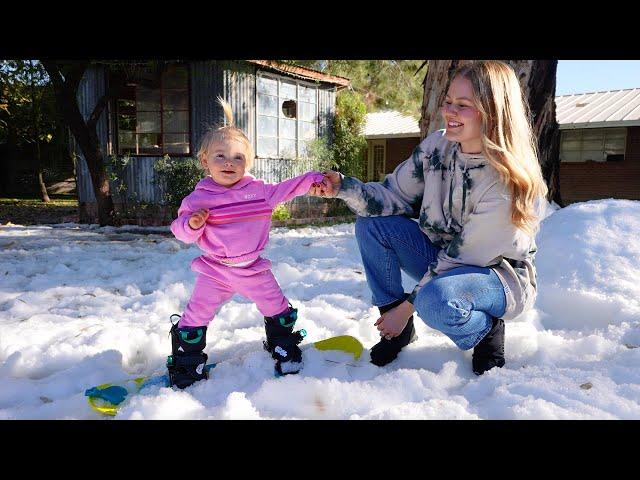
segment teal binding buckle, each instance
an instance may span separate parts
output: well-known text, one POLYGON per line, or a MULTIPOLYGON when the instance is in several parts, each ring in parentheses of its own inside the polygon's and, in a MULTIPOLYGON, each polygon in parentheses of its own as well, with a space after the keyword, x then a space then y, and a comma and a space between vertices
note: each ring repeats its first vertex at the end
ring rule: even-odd
POLYGON ((180 334, 182 340, 187 343, 192 344, 196 344, 200 342, 203 334, 202 329, 198 329, 197 332, 197 338, 193 340, 189 340, 187 337, 190 332, 181 331, 180 334))
POLYGON ((289 315, 293 320, 291 323, 286 323, 285 324, 287 316, 282 316, 278 317, 281 326, 286 327, 292 327, 295 323, 297 319, 297 309, 292 309, 292 310, 289 315))

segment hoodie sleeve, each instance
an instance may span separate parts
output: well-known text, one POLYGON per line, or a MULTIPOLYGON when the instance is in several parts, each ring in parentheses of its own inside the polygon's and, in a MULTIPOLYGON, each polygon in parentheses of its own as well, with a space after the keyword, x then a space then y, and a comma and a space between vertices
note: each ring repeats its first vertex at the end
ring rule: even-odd
POLYGON ((265 189, 266 199, 270 206, 274 207, 279 204, 287 201, 295 197, 306 194, 309 190, 313 183, 321 182, 324 176, 321 172, 312 171, 279 183, 273 184, 265 184, 265 189))
POLYGON ((170 228, 175 237, 179 240, 185 243, 194 243, 200 238, 204 231, 206 224, 206 222, 198 229, 191 228, 188 223, 189 219, 193 212, 193 211, 189 203, 189 198, 188 196, 184 198, 178 211, 178 216, 171 224, 170 228))
POLYGON ((357 215, 367 217, 397 215, 407 215, 416 219, 422 202, 425 187, 423 162, 424 156, 424 150, 427 140, 426 138, 422 143, 415 148, 411 156, 396 167, 394 171, 386 176, 382 182, 372 182, 364 183, 354 177, 342 176, 342 184, 337 197, 345 201, 348 207, 357 215))
POLYGON ((529 250, 531 242, 531 237, 512 223, 511 218, 511 198, 506 188, 499 183, 494 183, 482 197, 466 221, 461 232, 454 237, 447 247, 440 250, 437 260, 430 265, 426 273, 413 291, 413 296, 426 284, 436 276, 457 267, 468 265, 483 267, 495 266, 500 263, 503 257, 520 256, 529 250))

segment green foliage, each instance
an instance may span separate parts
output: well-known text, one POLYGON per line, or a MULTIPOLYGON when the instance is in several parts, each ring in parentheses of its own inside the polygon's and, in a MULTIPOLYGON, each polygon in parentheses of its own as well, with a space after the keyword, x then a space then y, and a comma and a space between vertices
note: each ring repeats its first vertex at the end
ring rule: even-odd
POLYGON ((329 146, 326 138, 322 137, 307 142, 306 147, 306 156, 310 161, 310 169, 318 171, 323 171, 332 169, 336 169, 338 165, 334 158, 334 150, 329 146))
POLYGON ((367 144, 362 132, 365 125, 366 107, 356 92, 343 91, 337 95, 336 104, 336 113, 333 126, 333 151, 338 170, 347 175, 363 179, 366 174, 366 167, 363 154, 367 144))
POLYGON ((110 182, 114 183, 116 187, 116 193, 124 197, 127 197, 127 186, 125 180, 125 170, 132 158, 128 155, 120 156, 116 155, 112 155, 109 159, 105 166, 106 171, 110 182))
POLYGON ((276 206, 276 207, 273 211, 272 216, 272 220, 280 221, 285 220, 291 219, 291 215, 287 207, 283 204, 280 204, 276 206))
POLYGON ((155 181, 165 188, 164 200, 168 205, 178 208, 183 198, 193 191, 197 183, 203 178, 204 172, 199 161, 193 158, 183 159, 172 159, 166 154, 164 158, 156 162, 154 166, 157 175, 155 181))
POLYGON ((424 92, 422 82, 426 73, 423 67, 424 60, 297 60, 288 62, 318 70, 328 74, 342 76, 350 79, 352 89, 359 94, 365 103, 368 112, 383 110, 397 110, 408 115, 419 116, 424 92))
POLYGON ((56 112, 54 92, 45 69, 39 61, 31 60, 0 60, 0 142, 7 142, 11 136, 12 142, 19 146, 36 143, 65 142, 64 131, 61 127, 61 120, 56 112))
POLYGON ((333 169, 348 175, 363 179, 366 174, 366 167, 364 153, 366 146, 366 140, 362 133, 364 127, 366 112, 366 107, 356 92, 343 91, 337 95, 336 104, 336 113, 333 124, 333 142, 330 146, 325 138, 320 138, 307 142, 306 149, 311 169, 322 171, 333 169))

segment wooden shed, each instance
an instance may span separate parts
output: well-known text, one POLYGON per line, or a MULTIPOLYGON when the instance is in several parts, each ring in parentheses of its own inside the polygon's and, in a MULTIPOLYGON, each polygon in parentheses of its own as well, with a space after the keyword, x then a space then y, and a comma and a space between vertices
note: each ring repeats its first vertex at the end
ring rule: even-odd
MULTIPOLYGON (((86 72, 78 92, 78 101, 82 113, 87 119, 100 97, 108 90, 117 92, 116 98, 110 101, 98 123, 98 133, 106 157, 128 155, 130 159, 124 174, 128 196, 140 202, 159 205, 163 203, 163 190, 155 181, 154 163, 168 155, 172 158, 195 158, 200 140, 209 125, 222 123, 223 115, 216 99, 219 95, 231 104, 237 126, 243 129, 253 143, 256 156, 251 174, 270 182, 278 182, 308 170, 310 163, 304 158, 307 141, 322 137, 330 142, 337 92, 350 84, 349 80, 307 68, 266 60, 198 60, 194 61, 156 61, 133 63, 117 69, 106 62, 93 64, 86 72)), ((77 187, 81 221, 90 221, 95 216, 96 202, 88 169, 79 149, 72 143, 72 148, 77 156, 77 187)), ((115 201, 119 201, 116 189, 112 188, 115 201)))

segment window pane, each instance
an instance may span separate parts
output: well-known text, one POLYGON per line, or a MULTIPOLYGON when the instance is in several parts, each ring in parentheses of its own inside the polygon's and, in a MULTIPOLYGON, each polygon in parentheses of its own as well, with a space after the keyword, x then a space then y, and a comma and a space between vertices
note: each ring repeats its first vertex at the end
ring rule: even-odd
POLYGON ((189 154, 189 143, 188 134, 165 134, 163 137, 163 145, 165 153, 174 154, 189 154))
POLYGON ((287 119, 280 119, 280 138, 296 139, 296 121, 287 119))
POLYGON ((299 88, 299 100, 311 103, 316 103, 316 90, 315 88, 311 88, 300 85, 299 88))
POLYGON ((273 96, 263 95, 258 95, 258 110, 259 114, 266 115, 278 116, 278 98, 273 96))
POLYGON ((171 133, 174 132, 187 132, 189 124, 188 123, 188 112, 184 111, 163 111, 163 131, 171 133))
POLYGON ((564 151, 566 152, 561 153, 560 157, 562 162, 578 162, 582 161, 581 158, 581 152, 579 151, 564 151))
POLYGON ((294 119, 297 118, 297 104, 295 100, 281 100, 281 104, 280 109, 281 116, 283 116, 286 118, 290 118, 294 119))
POLYGON ((300 128, 300 135, 303 140, 311 140, 316 138, 316 127, 315 123, 305 122, 299 122, 300 128))
POLYGON ((265 77, 259 76, 257 78, 257 92, 260 94, 277 95, 277 80, 265 77))
POLYGON ((167 68, 167 70, 163 73, 162 80, 162 88, 171 88, 188 89, 188 72, 186 66, 172 65, 167 68))
POLYGON ((272 137, 277 137, 277 123, 278 119, 276 118, 259 115, 258 118, 258 128, 257 132, 259 136, 272 137))
POLYGON ((603 156, 603 152, 601 148, 596 150, 584 150, 582 153, 582 161, 602 161, 604 160, 603 156))
POLYGON ((301 157, 305 158, 309 158, 309 146, 311 142, 312 141, 299 140, 298 143, 298 156, 301 157))
POLYGON ((316 104, 305 103, 301 102, 299 106, 300 112, 300 119, 304 121, 312 122, 316 120, 316 104))
POLYGON ((188 110, 188 94, 187 90, 170 90, 168 91, 163 91, 163 96, 162 100, 163 104, 163 109, 168 110, 188 110))
POLYGON ((120 130, 118 133, 118 141, 119 151, 121 154, 128 153, 135 153, 135 133, 132 131, 126 131, 120 130))
POLYGON ((117 101, 118 111, 122 113, 134 113, 135 111, 136 102, 134 100, 128 99, 118 99, 117 101))
POLYGON ((280 139, 280 156, 284 158, 296 158, 296 140, 290 140, 280 139))
POLYGON ((149 133, 147 134, 138 134, 138 154, 161 154, 160 137, 160 133, 149 133))
POLYGON ((137 118, 137 133, 160 132, 160 112, 139 112, 137 118))
POLYGON ((142 87, 138 87, 136 90, 136 107, 138 111, 148 111, 150 110, 155 111, 160 110, 160 90, 154 90, 142 87))
POLYGON ((118 129, 122 130, 135 131, 136 125, 136 119, 135 115, 118 115, 118 129))
POLYGON ((259 136, 258 141, 257 155, 262 157, 277 158, 277 138, 268 138, 259 136))
POLYGON ((605 129, 605 151, 609 152, 624 153, 626 140, 625 129, 605 129))
POLYGON ((281 81, 280 86, 280 99, 282 100, 291 99, 296 100, 296 84, 291 82, 281 81))

